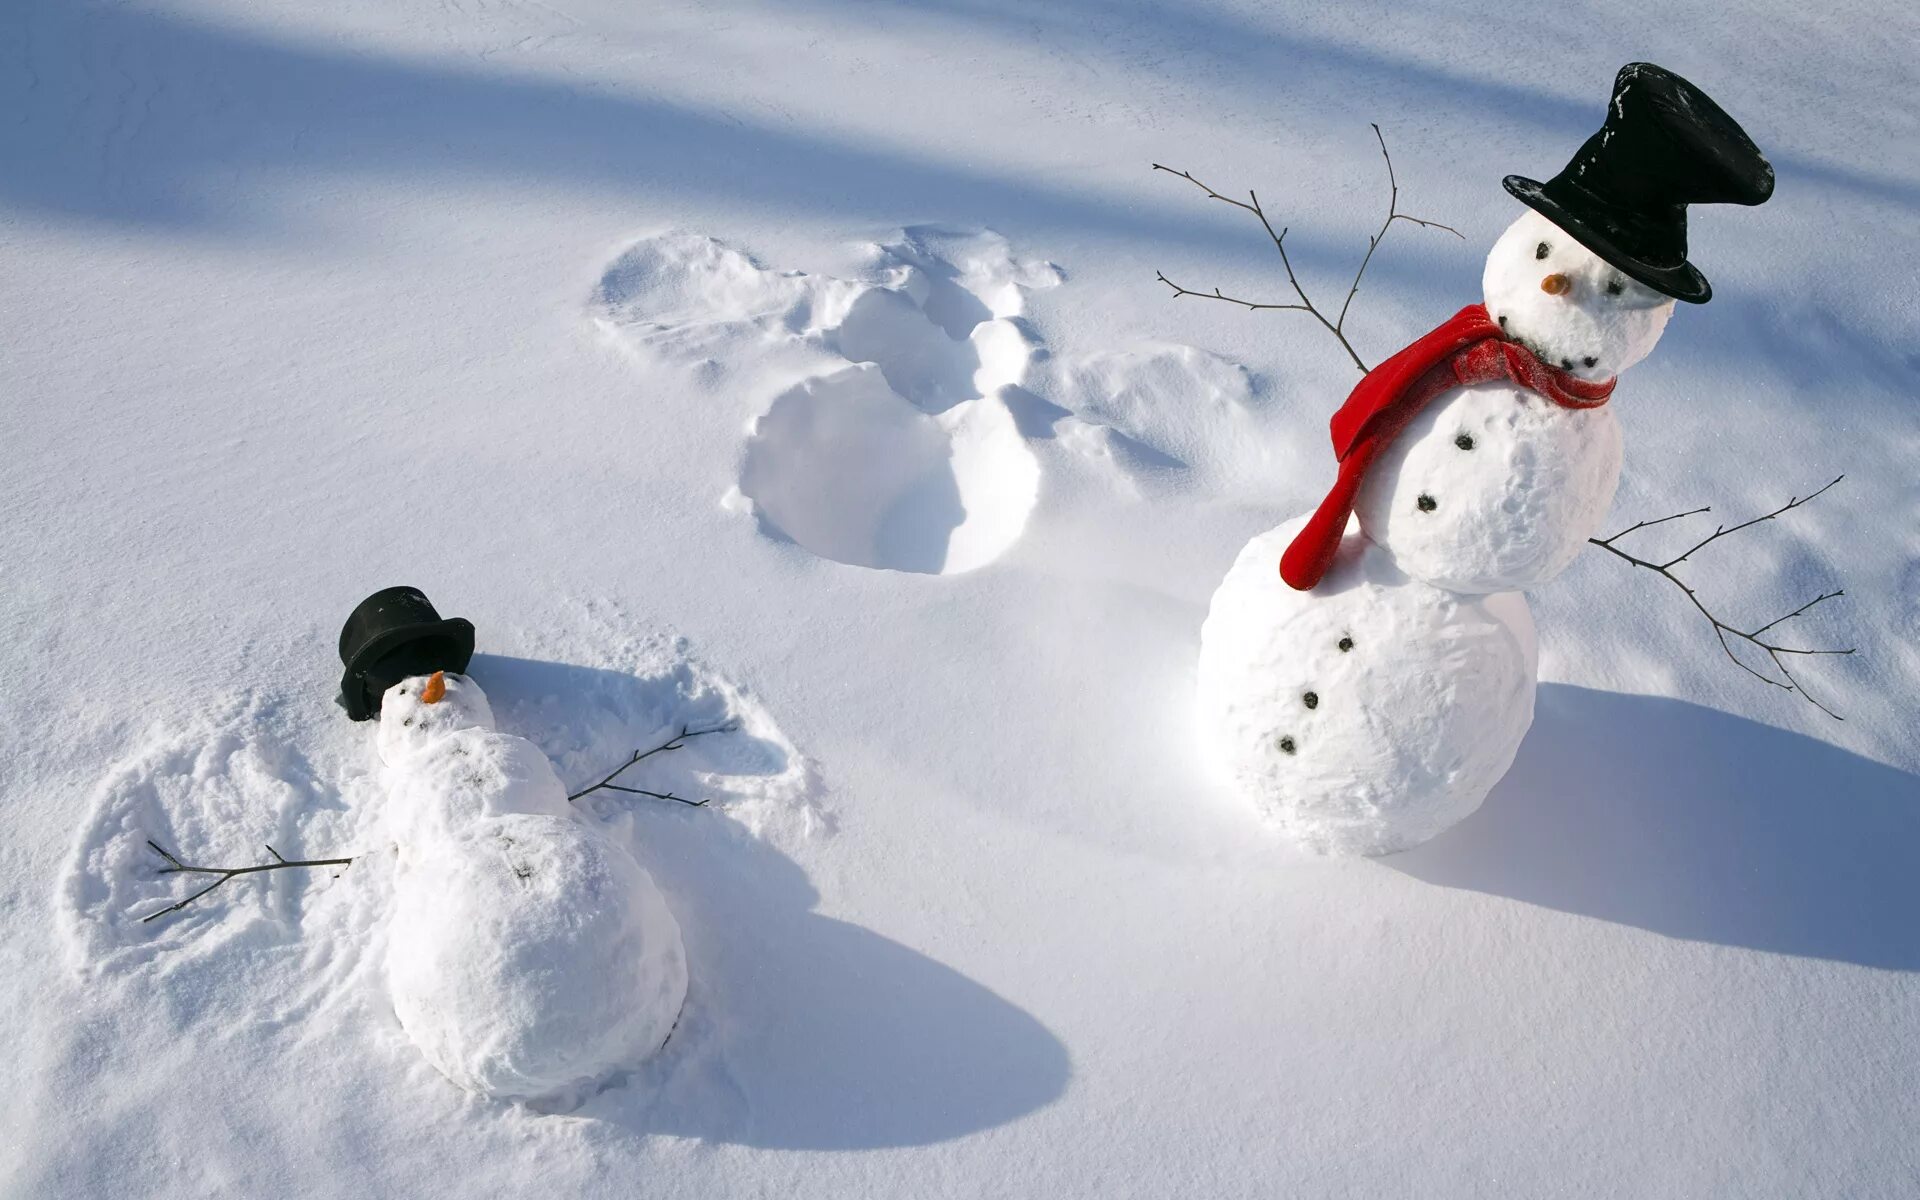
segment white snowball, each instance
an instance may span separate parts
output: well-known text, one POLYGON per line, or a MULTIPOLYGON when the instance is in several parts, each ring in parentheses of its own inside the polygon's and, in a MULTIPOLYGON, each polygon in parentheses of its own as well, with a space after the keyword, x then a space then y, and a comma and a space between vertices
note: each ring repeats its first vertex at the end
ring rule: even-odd
POLYGON ((468 827, 479 818, 514 813, 571 816, 565 791, 544 754, 528 740, 486 729, 468 728, 443 735, 386 772, 390 806, 386 815, 391 836, 402 846, 441 838, 468 827))
POLYGON ((1602 260, 1540 214, 1529 208, 1505 231, 1490 250, 1483 275, 1483 295, 1488 312, 1497 320, 1503 317, 1506 336, 1529 346, 1540 358, 1586 380, 1601 380, 1614 376, 1643 359, 1653 349, 1673 312, 1675 301, 1635 281, 1602 260), (1543 290, 1543 281, 1551 275, 1563 276, 1568 287, 1557 295, 1543 290), (1541 245, 1548 247, 1545 258, 1538 256, 1541 245), (1618 293, 1609 292, 1610 285, 1619 285, 1618 293))
POLYGON ((518 813, 570 816, 565 791, 544 754, 528 740, 494 731, 491 709, 480 686, 462 675, 445 675, 445 697, 431 704, 419 700, 424 678, 412 678, 395 685, 384 695, 376 738, 386 771, 389 805, 386 815, 391 836, 403 846, 446 837, 481 817, 518 813))
POLYGON ((687 968, 679 928, 650 877, 623 849, 570 817, 515 815, 484 818, 443 844, 403 848, 386 964, 394 1007, 402 1026, 430 1063, 459 1086, 498 1099, 530 1100, 576 1095, 658 1051, 672 1029, 687 994, 687 968))
POLYGON ((1525 589, 1550 580, 1573 560, 1607 516, 1622 464, 1622 433, 1610 407, 1572 411, 1512 385, 1489 383, 1444 392, 1416 416, 1370 468, 1356 500, 1356 514, 1368 538, 1388 549, 1401 569, 1417 580, 1454 591, 1480 593, 1525 589))
POLYGON ((1297 593, 1279 579, 1277 561, 1305 518, 1298 518, 1250 541, 1216 591, 1202 634, 1196 711, 1203 741, 1234 787, 1288 835, 1322 854, 1385 854, 1421 843, 1473 812, 1507 769, 1532 719, 1537 661, 1532 621, 1521 594, 1458 595, 1409 578, 1351 526, 1329 573, 1313 591, 1297 593))
POLYGON ((382 762, 397 767, 442 736, 463 729, 495 729, 495 720, 483 691, 467 676, 443 673, 444 697, 430 704, 420 699, 427 677, 411 677, 390 687, 383 695, 375 744, 382 762))

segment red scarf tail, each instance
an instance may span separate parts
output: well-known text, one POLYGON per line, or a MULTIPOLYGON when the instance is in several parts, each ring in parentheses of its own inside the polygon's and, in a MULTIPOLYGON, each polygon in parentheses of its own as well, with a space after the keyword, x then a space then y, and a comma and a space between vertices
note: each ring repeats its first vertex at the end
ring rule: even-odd
POLYGON ((1382 440, 1369 440, 1358 445, 1340 464, 1333 487, 1283 554, 1279 568, 1282 579, 1292 589, 1303 591, 1312 589, 1330 568, 1339 548, 1368 466, 1386 443, 1382 440))

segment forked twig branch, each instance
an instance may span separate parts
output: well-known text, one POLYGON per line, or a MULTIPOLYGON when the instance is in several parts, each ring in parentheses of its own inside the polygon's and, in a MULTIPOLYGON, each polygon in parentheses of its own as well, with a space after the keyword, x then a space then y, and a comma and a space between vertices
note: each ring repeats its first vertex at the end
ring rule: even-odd
POLYGON ((732 731, 739 726, 730 720, 712 728, 694 730, 685 725, 664 743, 649 750, 636 750, 630 759, 611 772, 600 781, 568 796, 569 803, 598 790, 609 790, 680 803, 692 807, 705 807, 710 799, 690 800, 668 792, 660 792, 617 784, 612 781, 638 763, 659 754, 679 749, 691 738, 732 731))
POLYGON ((1715 541, 1776 517, 1812 501, 1839 482, 1844 474, 1804 498, 1795 496, 1776 510, 1730 527, 1721 526, 1674 558, 1658 562, 1638 557, 1618 548, 1614 543, 1639 529, 1711 511, 1705 507, 1635 524, 1605 539, 1591 537, 1589 541, 1637 567, 1652 570, 1677 586, 1712 626, 1721 648, 1738 667, 1766 683, 1796 693, 1835 720, 1845 719, 1811 695, 1792 672, 1783 656, 1852 655, 1855 648, 1838 649, 1795 647, 1768 641, 1763 636, 1774 628, 1809 611, 1825 601, 1843 596, 1844 590, 1826 591, 1790 612, 1752 630, 1743 630, 1719 618, 1705 606, 1693 589, 1672 570, 1715 541), (1782 678, 1775 678, 1754 668, 1735 654, 1728 637, 1748 642, 1767 654, 1782 678))
POLYGON ((148 846, 169 864, 159 869, 158 874, 202 874, 219 876, 214 882, 174 904, 140 919, 145 923, 182 909, 233 879, 240 876, 282 869, 348 865, 354 860, 350 857, 313 860, 286 860, 270 845, 266 846, 267 852, 274 857, 274 862, 235 868, 198 866, 183 863, 174 853, 148 838, 148 846))
POLYGON ((1216 299, 1252 310, 1286 310, 1307 312, 1334 336, 1363 375, 1369 369, 1344 334, 1344 321, 1375 251, 1395 221, 1404 221, 1427 228, 1441 229, 1464 238, 1460 231, 1449 226, 1400 212, 1397 207, 1397 179, 1378 124, 1371 124, 1386 163, 1390 187, 1389 212, 1378 233, 1372 236, 1337 316, 1331 320, 1313 303, 1296 276, 1284 243, 1287 226, 1276 232, 1254 192, 1250 191, 1248 201, 1243 202, 1218 192, 1189 173, 1156 163, 1151 167, 1185 179, 1214 199, 1248 212, 1257 218, 1279 254, 1289 282, 1300 303, 1254 302, 1226 295, 1217 287, 1207 292, 1186 289, 1158 271, 1157 278, 1171 288, 1176 299, 1185 296, 1216 299))
POLYGON ((1401 220, 1427 228, 1443 229, 1464 240, 1464 235, 1452 227, 1399 212, 1397 208, 1398 182, 1378 123, 1370 123, 1382 152, 1389 178, 1390 188, 1389 213, 1379 232, 1370 239, 1367 253, 1361 262, 1335 324, 1336 331, 1343 329, 1345 317, 1375 250, 1384 238, 1394 221, 1401 220))

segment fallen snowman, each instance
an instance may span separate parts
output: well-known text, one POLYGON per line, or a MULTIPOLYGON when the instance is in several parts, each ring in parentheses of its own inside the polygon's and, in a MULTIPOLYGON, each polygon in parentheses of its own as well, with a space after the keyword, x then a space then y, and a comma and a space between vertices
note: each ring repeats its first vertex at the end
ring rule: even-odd
POLYGON ((463 674, 473 649, 473 627, 462 619, 443 620, 417 589, 395 588, 376 593, 355 610, 342 635, 342 703, 354 719, 377 718, 376 741, 390 795, 388 818, 399 858, 386 964, 395 1014, 428 1062, 455 1084, 491 1098, 549 1102, 579 1096, 657 1052, 671 1033, 686 997, 689 976, 679 928, 653 880, 625 849, 579 818, 545 755, 528 740, 498 731, 481 687, 463 674))
POLYGON ((1252 539, 1216 591, 1203 628, 1196 703, 1203 740, 1236 789, 1286 833, 1317 852, 1380 855, 1417 845, 1473 812, 1509 767, 1532 720, 1538 659, 1524 589, 1549 581, 1571 562, 1608 512, 1622 464, 1621 434, 1608 403, 1619 374, 1645 357, 1659 340, 1677 300, 1704 304, 1712 290, 1686 256, 1686 206, 1695 203, 1761 204, 1772 193, 1773 170, 1742 129, 1696 86, 1652 64, 1633 63, 1619 71, 1603 127, 1545 184, 1510 175, 1505 187, 1529 207, 1491 247, 1483 277, 1483 299, 1369 372, 1331 422, 1339 476, 1317 511, 1252 539))

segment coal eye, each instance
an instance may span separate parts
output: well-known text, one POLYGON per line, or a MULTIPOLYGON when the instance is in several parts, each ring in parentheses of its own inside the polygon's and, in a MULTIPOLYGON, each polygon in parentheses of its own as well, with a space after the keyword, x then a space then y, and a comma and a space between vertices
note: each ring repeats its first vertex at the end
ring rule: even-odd
POLYGON ((1550 252, 1550 247, 1547 242, 1543 241, 1537 244, 1535 255, 1537 260, 1543 260, 1547 258, 1550 252))
POLYGON ((1605 289, 1607 294, 1613 296, 1617 296, 1623 293, 1624 287, 1623 282, 1618 279, 1613 279, 1608 282, 1605 289))

